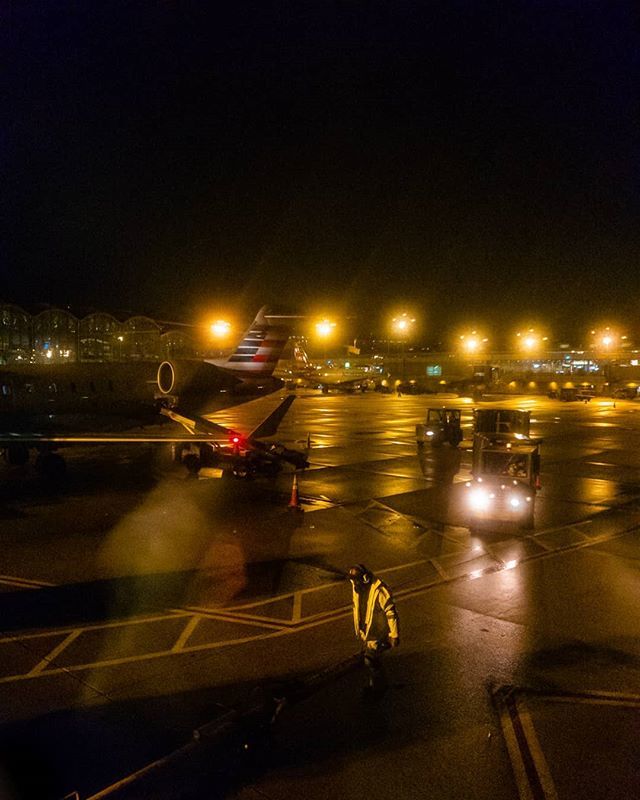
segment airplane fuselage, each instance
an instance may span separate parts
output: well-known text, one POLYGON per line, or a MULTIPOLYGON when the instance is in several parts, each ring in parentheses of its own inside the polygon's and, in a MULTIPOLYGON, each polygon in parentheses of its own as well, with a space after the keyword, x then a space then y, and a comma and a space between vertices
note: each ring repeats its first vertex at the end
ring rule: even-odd
POLYGON ((91 417, 95 421, 99 418, 122 418, 140 424, 163 421, 159 414, 160 407, 179 405, 184 408, 211 411, 245 401, 248 395, 260 396, 276 389, 280 383, 270 379, 259 381, 241 381, 232 374, 199 360, 154 361, 11 366, 0 370, 0 428, 5 431, 26 429, 43 424, 48 427, 62 424, 65 418, 91 417))

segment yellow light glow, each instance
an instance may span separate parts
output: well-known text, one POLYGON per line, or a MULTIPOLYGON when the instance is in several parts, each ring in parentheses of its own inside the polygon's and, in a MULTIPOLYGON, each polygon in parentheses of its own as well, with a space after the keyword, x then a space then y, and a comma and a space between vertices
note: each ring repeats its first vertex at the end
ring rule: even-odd
POLYGON ((222 339, 229 335, 231 331, 231 325, 228 321, 224 320, 217 320, 210 325, 210 330, 213 336, 219 339, 222 339))
POLYGON ((481 336, 483 335, 474 329, 459 336, 460 348, 468 354, 473 354, 479 352, 488 341, 487 337, 481 336))
POLYGON ((626 340, 627 336, 620 336, 616 330, 608 325, 598 329, 592 330, 591 334, 593 337, 593 344, 597 347, 606 352, 615 349, 620 341, 626 340))
POLYGON ((527 330, 516 332, 516 339, 520 349, 527 353, 532 354, 541 350, 543 346, 547 341, 548 337, 542 334, 534 328, 528 328, 527 330))
POLYGON ((326 319, 322 319, 315 324, 315 330, 317 335, 321 338, 328 338, 333 332, 336 327, 336 322, 326 319))
POLYGON ((407 337, 416 321, 417 320, 404 311, 403 313, 392 319, 391 325, 394 332, 402 337, 407 337))

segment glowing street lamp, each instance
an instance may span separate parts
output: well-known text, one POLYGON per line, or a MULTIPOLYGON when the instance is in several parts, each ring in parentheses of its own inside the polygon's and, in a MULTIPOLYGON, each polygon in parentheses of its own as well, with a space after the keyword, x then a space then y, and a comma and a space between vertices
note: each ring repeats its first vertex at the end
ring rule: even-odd
POLYGON ((222 356, 226 345, 228 344, 228 339, 232 329, 232 325, 229 321, 222 319, 217 319, 209 325, 209 332, 211 337, 215 342, 218 357, 222 356))
POLYGON ((315 330, 317 337, 323 341, 323 360, 326 360, 327 341, 333 334, 336 328, 336 322, 325 318, 324 318, 316 322, 315 326, 315 330))
POLYGON ((231 330, 231 325, 228 321, 224 320, 217 320, 210 325, 210 330, 213 337, 219 340, 223 340, 230 334, 231 330))
POLYGON ((315 327, 316 333, 321 339, 326 339, 331 336, 333 332, 336 327, 336 323, 332 321, 326 319, 322 319, 316 323, 315 327))
POLYGON ((594 343, 597 348, 604 352, 610 352, 615 349, 620 338, 627 338, 625 337, 619 337, 617 333, 608 326, 607 326, 600 330, 592 330, 591 334, 594 339, 594 343))
POLYGON ((409 335, 416 321, 415 318, 411 317, 404 311, 402 314, 392 319, 392 330, 402 339, 406 339, 409 335))
POLYGON ((411 332, 416 321, 416 319, 410 316, 407 312, 404 312, 393 318, 391 324, 392 329, 396 335, 400 338, 401 342, 402 370, 402 381, 405 381, 405 343, 411 332))
POLYGON ((526 353, 533 354, 540 350, 548 339, 548 336, 543 336, 533 328, 530 328, 525 331, 519 331, 516 335, 520 349, 526 353))
POLYGON ((484 337, 475 330, 459 336, 460 347, 462 351, 470 355, 473 355, 480 352, 484 347, 488 341, 488 337, 484 337))
POLYGON ((594 338, 595 347, 604 355, 604 376, 607 383, 611 384, 612 364, 612 359, 611 354, 619 345, 621 339, 626 339, 626 336, 620 337, 616 331, 607 326, 599 330, 592 330, 591 334, 594 338))

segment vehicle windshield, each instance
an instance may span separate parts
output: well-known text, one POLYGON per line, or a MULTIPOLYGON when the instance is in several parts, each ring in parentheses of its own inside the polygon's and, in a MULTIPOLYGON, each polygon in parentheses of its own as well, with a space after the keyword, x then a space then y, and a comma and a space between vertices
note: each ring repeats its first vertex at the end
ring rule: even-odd
POLYGON ((519 478, 526 478, 528 475, 528 461, 526 456, 509 453, 497 453, 485 452, 483 455, 483 473, 489 475, 501 475, 519 478))

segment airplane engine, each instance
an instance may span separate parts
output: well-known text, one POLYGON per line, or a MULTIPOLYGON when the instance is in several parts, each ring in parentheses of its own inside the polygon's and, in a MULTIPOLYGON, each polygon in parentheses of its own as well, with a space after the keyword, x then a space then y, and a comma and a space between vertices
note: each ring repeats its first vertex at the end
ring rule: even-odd
POLYGON ((156 376, 156 399, 168 405, 174 405, 178 402, 197 401, 211 397, 219 392, 232 392, 237 380, 215 366, 199 360, 165 360, 159 364, 156 376))

